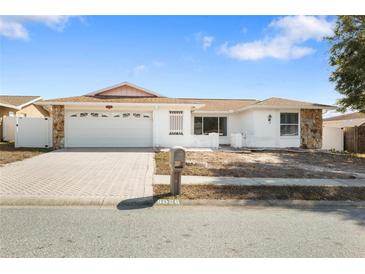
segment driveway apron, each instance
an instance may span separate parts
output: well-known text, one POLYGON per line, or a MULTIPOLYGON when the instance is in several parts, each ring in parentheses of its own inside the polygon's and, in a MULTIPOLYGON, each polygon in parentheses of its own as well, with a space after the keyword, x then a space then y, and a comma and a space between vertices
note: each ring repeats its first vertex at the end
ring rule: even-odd
POLYGON ((82 149, 64 149, 44 154, 18 162, 12 163, 0 168, 0 198, 8 197, 36 197, 40 198, 44 197, 63 198, 98 198, 102 199, 113 198, 122 200, 148 197, 152 197, 152 181, 154 170, 154 152, 150 149, 143 149, 99 148, 88 149, 84 148, 82 149))

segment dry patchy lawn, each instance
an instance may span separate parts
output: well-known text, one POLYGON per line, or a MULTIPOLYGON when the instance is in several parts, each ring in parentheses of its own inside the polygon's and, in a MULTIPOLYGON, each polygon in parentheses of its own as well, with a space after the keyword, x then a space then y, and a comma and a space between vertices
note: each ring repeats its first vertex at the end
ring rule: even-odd
MULTIPOLYGON (((325 187, 303 186, 228 186, 206 185, 182 185, 182 194, 174 198, 189 199, 191 200, 196 199, 236 199, 259 200, 344 200, 361 201, 365 200, 365 188, 355 187, 325 187)), ((169 194, 169 185, 154 185, 154 195, 158 197, 170 198, 174 197, 169 194)))
POLYGON ((40 154, 51 151, 49 150, 51 149, 35 148, 15 148, 13 143, 4 142, 0 142, 0 166, 13 162, 18 161, 24 160, 24 159, 33 157, 40 154))
MULTIPOLYGON (((333 154, 318 152, 299 152, 277 151, 249 152, 231 151, 217 151, 213 152, 187 152, 187 165, 182 175, 217 176, 250 177, 273 178, 313 178, 348 179, 357 177, 353 173, 361 173, 365 174, 365 158, 357 157, 346 154, 333 154)), ((155 155, 157 174, 165 175, 169 175, 168 156, 168 152, 159 152, 155 155)))

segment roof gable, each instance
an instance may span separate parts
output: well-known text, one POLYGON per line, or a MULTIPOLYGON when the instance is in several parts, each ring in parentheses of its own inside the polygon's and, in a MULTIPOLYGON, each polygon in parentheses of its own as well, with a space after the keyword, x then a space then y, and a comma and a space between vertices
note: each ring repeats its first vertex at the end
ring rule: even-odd
POLYGON ((160 94, 135 85, 127 82, 122 82, 122 83, 105 88, 86 94, 88 96, 92 96, 113 97, 162 97, 160 94))

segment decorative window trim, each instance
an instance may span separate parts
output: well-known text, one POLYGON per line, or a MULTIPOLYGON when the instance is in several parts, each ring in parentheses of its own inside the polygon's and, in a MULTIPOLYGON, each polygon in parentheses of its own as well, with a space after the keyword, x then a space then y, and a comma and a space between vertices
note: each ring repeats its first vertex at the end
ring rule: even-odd
POLYGON ((92 118, 109 118, 107 117, 116 118, 125 118, 123 119, 130 118, 135 118, 139 119, 142 118, 147 119, 151 119, 152 115, 149 113, 129 112, 112 113, 98 112, 76 112, 78 113, 73 113, 69 114, 69 117, 74 118, 78 117, 83 118, 89 117, 92 118))
POLYGON ((169 111, 169 135, 183 135, 183 116, 184 112, 182 111, 169 111))

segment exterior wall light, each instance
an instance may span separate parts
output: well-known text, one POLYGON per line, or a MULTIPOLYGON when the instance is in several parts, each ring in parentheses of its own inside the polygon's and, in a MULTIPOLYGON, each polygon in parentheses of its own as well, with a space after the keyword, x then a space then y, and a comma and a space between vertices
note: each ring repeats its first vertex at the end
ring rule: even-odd
POLYGON ((114 107, 111 105, 106 105, 106 109, 112 109, 114 107))
POLYGON ((272 116, 270 113, 268 116, 268 121, 271 125, 272 116))

